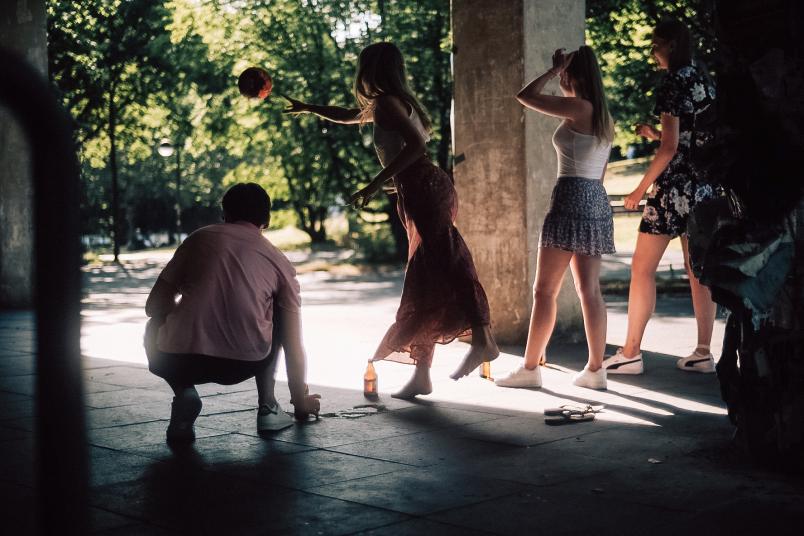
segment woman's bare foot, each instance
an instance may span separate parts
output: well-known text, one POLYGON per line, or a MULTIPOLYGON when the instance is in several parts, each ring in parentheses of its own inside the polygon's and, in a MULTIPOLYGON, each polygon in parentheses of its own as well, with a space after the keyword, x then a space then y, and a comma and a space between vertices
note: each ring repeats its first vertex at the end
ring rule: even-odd
POLYGON ((393 398, 404 399, 412 399, 419 395, 426 395, 432 393, 432 384, 430 376, 430 369, 429 364, 419 361, 416 365, 414 373, 412 377, 406 385, 399 391, 391 395, 393 398))
POLYGON ((391 395, 393 398, 402 399, 412 399, 419 395, 427 395, 432 393, 432 384, 428 374, 426 377, 424 375, 414 374, 410 381, 399 391, 391 395))
POLYGON ((492 361, 498 357, 500 352, 496 344, 493 340, 485 341, 481 344, 473 344, 456 371, 449 376, 453 379, 457 380, 469 374, 485 361, 492 361))

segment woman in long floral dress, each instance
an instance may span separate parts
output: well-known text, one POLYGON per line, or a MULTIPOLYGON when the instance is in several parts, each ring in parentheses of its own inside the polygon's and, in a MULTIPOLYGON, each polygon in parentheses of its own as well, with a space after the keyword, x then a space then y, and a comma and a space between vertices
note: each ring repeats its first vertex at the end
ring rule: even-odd
POLYGON ((426 151, 430 124, 426 112, 409 88, 402 54, 393 43, 381 42, 366 47, 360 54, 354 88, 358 108, 349 108, 305 103, 289 98, 288 114, 312 113, 336 123, 357 125, 372 122, 374 143, 382 169, 364 188, 352 195, 352 203, 359 209, 380 191, 384 183, 392 179, 398 195, 397 209, 408 235, 409 253, 401 301, 395 321, 385 334, 372 359, 376 361, 384 359, 416 365, 412 379, 393 397, 410 398, 431 393, 430 368, 436 344, 446 344, 459 337, 471 334, 471 347, 451 378, 458 379, 468 374, 483 362, 495 359, 500 354, 490 330, 490 315, 487 297, 478 277, 470 252, 454 223, 458 207, 457 194, 450 176, 429 160, 426 151))

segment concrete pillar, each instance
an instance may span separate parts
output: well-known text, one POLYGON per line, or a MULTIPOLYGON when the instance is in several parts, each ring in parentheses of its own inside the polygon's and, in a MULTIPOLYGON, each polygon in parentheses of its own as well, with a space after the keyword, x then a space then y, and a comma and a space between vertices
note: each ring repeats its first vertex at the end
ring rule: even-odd
MULTIPOLYGON (((32 262, 33 242, 31 164, 27 143, 20 129, 7 110, 0 108, 0 230, 0 307, 29 307, 32 302, 32 262)), ((47 75, 46 14, 44 0, 16 0, 0 2, 0 46, 13 51, 24 57, 43 75, 47 75)))
MULTIPOLYGON (((584 43, 585 0, 508 0, 492 3, 485 0, 452 0, 454 52, 454 152, 456 159, 454 174, 460 200, 458 226, 472 251, 481 279, 489 296, 495 335, 501 343, 520 344, 525 342, 533 298, 532 288, 535 278, 539 236, 556 178, 556 159, 551 139, 559 120, 524 109, 513 97, 524 84, 550 67, 553 50, 563 47, 570 50, 584 43)), ((560 295, 556 335, 576 341, 583 336, 580 306, 568 273, 560 295)), ((559 95, 558 82, 551 82, 546 90, 559 95)))

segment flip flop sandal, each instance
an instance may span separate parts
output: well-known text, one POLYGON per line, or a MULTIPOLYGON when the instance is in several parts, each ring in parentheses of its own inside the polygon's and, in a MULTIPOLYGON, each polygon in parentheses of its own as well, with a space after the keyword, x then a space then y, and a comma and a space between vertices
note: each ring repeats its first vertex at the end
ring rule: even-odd
POLYGON ((597 413, 603 408, 602 406, 582 405, 569 404, 554 408, 548 408, 544 410, 544 416, 561 416, 567 411, 585 413, 597 413))
POLYGON ((574 412, 567 410, 563 414, 556 416, 545 416, 545 423, 549 425, 560 425, 579 422, 592 421, 596 418, 594 413, 588 413, 574 412))
POLYGON ((571 423, 591 421, 595 419, 595 413, 601 410, 596 409, 592 406, 581 407, 577 406, 563 406, 560 408, 552 408, 545 410, 545 423, 552 425, 558 425, 571 423))

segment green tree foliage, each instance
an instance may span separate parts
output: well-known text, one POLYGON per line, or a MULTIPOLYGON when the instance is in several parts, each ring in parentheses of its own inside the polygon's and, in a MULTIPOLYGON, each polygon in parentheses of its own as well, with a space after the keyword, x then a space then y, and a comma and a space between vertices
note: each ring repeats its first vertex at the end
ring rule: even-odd
POLYGON ((695 44, 696 58, 709 67, 715 51, 715 40, 712 28, 711 0, 587 0, 586 34, 588 43, 595 48, 603 72, 604 84, 612 114, 616 122, 616 135, 615 144, 623 148, 629 144, 643 142, 633 133, 633 125, 638 122, 656 123, 651 113, 655 102, 654 91, 662 75, 656 68, 650 49, 653 26, 663 18, 672 17, 683 21, 690 27, 695 44))
MULTIPOLYGON (((78 123, 78 138, 89 161, 106 162, 110 184, 109 225, 114 243, 114 253, 117 258, 121 245, 120 206, 120 152, 135 142, 135 134, 126 127, 148 95, 155 77, 160 72, 158 50, 160 32, 166 13, 157 2, 124 2, 120 0, 88 0, 80 3, 66 4, 50 2, 48 6, 49 68, 65 98, 65 103, 78 123)), ((89 185, 97 178, 90 173, 88 180, 89 185)), ((124 168, 128 158, 123 156, 124 168)))
MULTIPOLYGON (((217 202, 225 188, 233 182, 254 181, 264 185, 274 200, 274 208, 292 210, 298 224, 315 242, 327 239, 323 221, 380 169, 370 144, 370 126, 359 128, 329 124, 311 115, 293 119, 281 113, 284 106, 280 93, 311 101, 353 106, 352 83, 360 48, 381 38, 395 42, 406 56, 414 88, 433 115, 434 133, 430 151, 443 166, 449 168, 451 85, 449 63, 449 0, 254 0, 88 0, 80 3, 48 0, 50 74, 76 122, 84 182, 82 211, 86 233, 111 233, 116 249, 138 229, 144 233, 189 231, 218 218, 217 202), (263 65, 275 78, 274 96, 264 102, 247 101, 236 92, 236 76, 248 65, 263 65), (165 138, 176 148, 173 157, 161 158, 155 148, 165 138), (175 229, 175 204, 181 207, 182 229, 175 229)), ((394 201, 381 200, 374 211, 388 214, 385 225, 392 220, 394 201)), ((364 224, 361 213, 350 216, 358 229, 364 224)), ((404 240, 396 222, 397 238, 404 240)))

